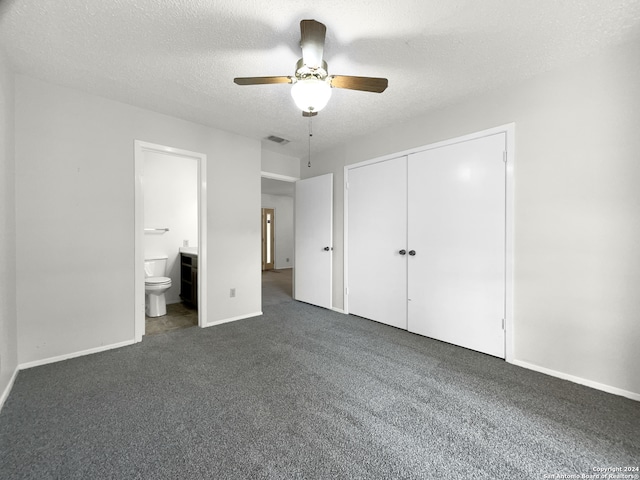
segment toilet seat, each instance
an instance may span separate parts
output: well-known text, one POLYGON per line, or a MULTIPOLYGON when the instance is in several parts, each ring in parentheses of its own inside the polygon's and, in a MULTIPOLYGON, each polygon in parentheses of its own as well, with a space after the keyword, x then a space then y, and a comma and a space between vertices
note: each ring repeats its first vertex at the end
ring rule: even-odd
POLYGON ((167 285, 171 284, 171 278, 167 277, 147 277, 149 278, 145 278, 145 285, 154 286, 160 286, 167 285))

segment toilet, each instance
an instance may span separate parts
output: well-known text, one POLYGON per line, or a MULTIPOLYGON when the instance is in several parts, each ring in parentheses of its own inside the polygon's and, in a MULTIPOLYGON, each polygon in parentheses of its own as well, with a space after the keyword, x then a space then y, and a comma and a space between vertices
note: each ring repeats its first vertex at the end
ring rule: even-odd
POLYGON ((166 315, 166 304, 165 293, 171 286, 171 278, 164 276, 166 273, 167 257, 159 257, 153 258, 145 259, 144 265, 145 277, 145 312, 148 317, 157 317, 166 315))

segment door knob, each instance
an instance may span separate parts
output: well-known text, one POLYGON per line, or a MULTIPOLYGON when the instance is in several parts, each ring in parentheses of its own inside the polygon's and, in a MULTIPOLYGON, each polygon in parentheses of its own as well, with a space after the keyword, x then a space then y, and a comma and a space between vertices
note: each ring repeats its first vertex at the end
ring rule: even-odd
POLYGON ((414 256, 416 255, 416 251, 415 250, 411 250, 408 252, 410 256, 414 256))
POLYGON ((325 246, 323 250, 326 251, 330 251, 330 247, 327 246, 326 248, 325 246))
POLYGON ((400 255, 405 255, 407 253, 406 250, 403 249, 398 252, 400 255))

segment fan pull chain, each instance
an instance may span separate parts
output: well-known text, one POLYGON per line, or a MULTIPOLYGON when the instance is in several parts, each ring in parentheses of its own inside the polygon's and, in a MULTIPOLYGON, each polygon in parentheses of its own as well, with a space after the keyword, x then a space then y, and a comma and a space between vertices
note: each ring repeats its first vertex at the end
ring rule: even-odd
POLYGON ((311 168, 311 137, 313 136, 312 129, 312 116, 309 116, 309 129, 308 150, 308 168, 311 168))

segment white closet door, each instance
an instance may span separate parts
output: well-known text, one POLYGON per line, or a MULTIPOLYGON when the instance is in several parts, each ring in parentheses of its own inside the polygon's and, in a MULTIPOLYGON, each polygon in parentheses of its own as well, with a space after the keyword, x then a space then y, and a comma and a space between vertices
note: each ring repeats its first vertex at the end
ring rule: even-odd
POLYGON ((328 174, 301 180, 296 182, 295 191, 294 262, 294 299, 329 309, 332 305, 332 252, 333 174, 328 174))
POLYGON ((409 190, 408 213, 408 250, 416 252, 408 260, 408 330, 420 334, 502 358, 505 354, 503 322, 505 305, 505 164, 502 159, 505 148, 505 134, 498 134, 409 155, 408 164, 408 186, 409 190))
POLYGON ((406 329, 406 257, 407 200, 406 193, 406 157, 399 158, 348 170, 348 219, 348 240, 347 251, 348 273, 348 309, 349 313, 401 328, 406 329))

